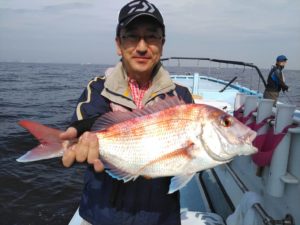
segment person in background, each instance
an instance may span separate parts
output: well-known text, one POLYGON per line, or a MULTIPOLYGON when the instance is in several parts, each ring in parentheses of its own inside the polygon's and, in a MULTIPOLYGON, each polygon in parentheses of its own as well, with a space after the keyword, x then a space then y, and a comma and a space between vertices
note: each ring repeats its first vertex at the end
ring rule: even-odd
POLYGON ((91 80, 79 99, 76 110, 72 119, 72 124, 61 136, 61 140, 72 140, 79 137, 78 143, 71 145, 64 153, 62 160, 65 167, 69 167, 75 162, 88 162, 88 168, 84 180, 84 188, 79 209, 80 216, 88 223, 96 225, 118 225, 122 224, 141 225, 181 225, 180 212, 179 191, 167 195, 171 178, 167 177, 151 179, 142 177, 126 183, 113 178, 103 171, 104 167, 99 156, 99 145, 96 135, 88 131, 97 117, 111 111, 130 111, 136 109, 141 109, 151 104, 158 99, 163 99, 167 95, 172 96, 177 95, 187 103, 193 103, 192 96, 187 88, 174 83, 160 62, 160 58, 162 54, 165 41, 165 27, 162 15, 153 3, 143 0, 136 0, 128 3, 120 10, 115 40, 118 54, 122 59, 114 68, 107 71, 108 76, 100 77, 91 80))
POLYGON ((285 55, 279 55, 276 59, 276 65, 272 67, 271 71, 269 73, 267 81, 267 85, 263 95, 264 98, 271 99, 275 100, 274 105, 275 107, 278 97, 279 97, 279 93, 282 89, 283 92, 288 91, 288 86, 286 85, 284 75, 282 71, 284 68, 286 64, 288 59, 285 55))

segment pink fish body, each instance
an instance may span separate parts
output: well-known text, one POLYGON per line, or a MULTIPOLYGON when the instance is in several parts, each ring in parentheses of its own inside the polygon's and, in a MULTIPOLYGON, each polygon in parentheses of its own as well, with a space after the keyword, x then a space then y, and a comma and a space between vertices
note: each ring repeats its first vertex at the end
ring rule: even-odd
MULTIPOLYGON (((126 182, 136 179, 139 175, 154 178, 168 176, 173 176, 169 191, 171 193, 183 187, 193 176, 196 172, 216 166, 227 162, 237 155, 248 155, 256 152, 256 148, 252 147, 252 142, 255 137, 256 133, 234 118, 223 111, 207 105, 193 104, 185 104, 176 97, 168 98, 142 110, 136 110, 132 112, 114 112, 108 113, 98 119, 95 123, 93 129, 97 136, 99 141, 100 150, 100 157, 106 168, 106 172, 116 179, 120 179, 126 182)), ((25 158, 31 158, 32 152, 24 158, 18 161, 29 161, 25 158)), ((60 156, 63 149, 61 143, 61 150, 57 152, 60 156)))

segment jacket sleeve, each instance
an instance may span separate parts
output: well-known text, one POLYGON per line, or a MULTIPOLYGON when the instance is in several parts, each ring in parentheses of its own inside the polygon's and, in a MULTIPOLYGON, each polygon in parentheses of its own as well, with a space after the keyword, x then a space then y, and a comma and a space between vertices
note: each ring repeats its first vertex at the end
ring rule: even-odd
POLYGON ((185 87, 180 85, 176 84, 176 86, 175 90, 178 96, 183 99, 185 103, 189 104, 190 103, 194 103, 193 97, 192 96, 188 88, 185 87))
POLYGON ((71 120, 71 127, 75 127, 78 132, 78 137, 84 132, 90 130, 94 122, 97 118, 105 113, 110 111, 109 101, 101 95, 101 93, 104 87, 104 79, 100 77, 97 77, 89 82, 87 86, 78 100, 77 105, 75 111, 71 120))
POLYGON ((281 71, 278 69, 277 68, 274 72, 274 74, 276 77, 277 78, 279 87, 284 91, 288 89, 288 87, 285 83, 283 79, 283 75, 281 71))

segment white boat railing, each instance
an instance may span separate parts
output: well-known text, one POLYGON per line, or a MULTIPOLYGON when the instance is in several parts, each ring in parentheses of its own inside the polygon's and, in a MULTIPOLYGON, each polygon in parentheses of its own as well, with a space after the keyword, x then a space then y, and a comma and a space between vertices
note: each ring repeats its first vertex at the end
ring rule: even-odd
MULTIPOLYGON (((283 104, 277 104, 277 108, 272 108, 273 104, 273 101, 268 99, 258 99, 251 95, 246 95, 238 93, 235 100, 235 111, 243 108, 242 112, 244 117, 246 117, 253 111, 257 111, 251 115, 251 118, 247 118, 247 122, 244 121, 246 125, 254 122, 254 123, 258 124, 267 119, 273 116, 273 119, 269 119, 269 123, 266 123, 265 126, 261 126, 257 131, 259 135, 266 133, 270 129, 274 130, 274 135, 278 134, 286 130, 286 134, 276 147, 269 166, 267 176, 265 177, 266 181, 265 185, 268 195, 279 198, 284 196, 286 185, 294 185, 299 183, 299 181, 296 177, 289 173, 288 164, 290 163, 290 159, 289 155, 294 152, 291 141, 292 139, 292 135, 299 135, 300 131, 299 120, 295 118, 295 112, 296 106, 283 104), (297 127, 289 128, 293 126, 297 127)), ((263 223, 267 225, 279 224, 283 225, 294 224, 293 218, 290 214, 286 214, 285 218, 281 220, 276 220, 267 214, 263 207, 257 202, 254 207, 262 219, 263 223)), ((238 176, 230 165, 227 164, 225 167, 239 188, 244 193, 250 191, 238 176)))
MULTIPOLYGON (((188 61, 190 62, 195 61, 199 63, 201 61, 206 61, 210 63, 216 63, 223 64, 227 65, 240 66, 244 67, 244 72, 246 67, 248 68, 255 69, 255 70, 257 73, 259 78, 258 81, 258 86, 257 90, 259 90, 261 80, 265 89, 266 85, 266 82, 263 75, 258 67, 252 63, 249 63, 240 61, 226 60, 209 58, 199 57, 169 57, 167 58, 162 58, 161 60, 162 62, 167 61, 167 62, 174 61, 174 60, 178 62, 177 66, 180 67, 181 67, 181 61, 188 61)), ((209 73, 211 68, 210 64, 209 63, 209 73)), ((252 83, 251 81, 251 85, 252 87, 252 83)))

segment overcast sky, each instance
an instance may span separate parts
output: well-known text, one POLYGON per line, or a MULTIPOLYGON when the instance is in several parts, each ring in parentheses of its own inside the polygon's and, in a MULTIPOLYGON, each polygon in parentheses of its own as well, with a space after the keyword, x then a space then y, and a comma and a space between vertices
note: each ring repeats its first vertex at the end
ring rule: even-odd
MULTIPOLYGON (((166 28, 166 41, 163 57, 177 56, 204 57, 252 62, 262 68, 270 68, 278 54, 284 54, 289 58, 287 68, 292 69, 300 69, 300 0, 295 0, 151 0, 159 8, 164 17, 166 28)), ((45 62, 115 64, 119 58, 116 54, 114 39, 118 13, 127 0, 13 0, 0 0, 0 61, 45 62)))

